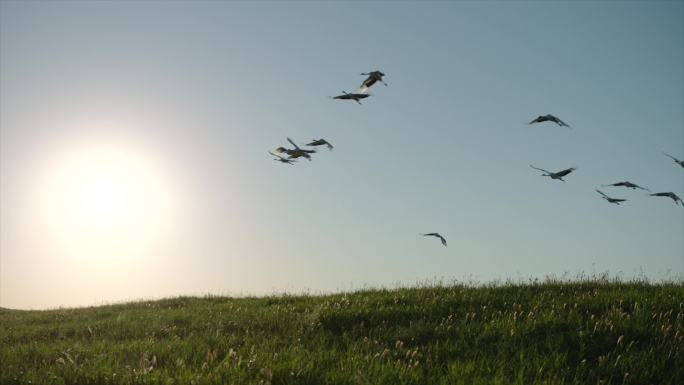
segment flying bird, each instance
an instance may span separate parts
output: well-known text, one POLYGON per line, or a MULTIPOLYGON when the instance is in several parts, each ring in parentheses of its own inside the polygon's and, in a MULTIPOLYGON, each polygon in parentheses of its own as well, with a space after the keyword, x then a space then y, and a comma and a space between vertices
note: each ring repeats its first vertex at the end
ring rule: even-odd
POLYGON ((597 189, 595 189, 595 191, 602 195, 603 199, 607 200, 609 203, 613 203, 619 205, 621 201, 622 202, 627 201, 627 199, 624 199, 612 198, 608 196, 599 190, 597 189))
POLYGON ((426 236, 433 236, 439 238, 444 246, 446 247, 447 246, 447 242, 445 238, 438 233, 429 233, 425 234, 421 234, 421 235, 426 236))
POLYGON ((554 115, 548 114, 543 116, 538 116, 537 118, 527 124, 529 124, 540 123, 548 121, 553 122, 557 124, 562 127, 566 127, 571 128, 570 126, 554 115))
POLYGON ((325 145, 327 146, 329 150, 333 150, 334 147, 328 142, 324 139, 314 139, 309 143, 308 142, 307 146, 314 146, 325 145))
POLYGON ((362 99, 366 98, 371 95, 370 94, 362 93, 348 93, 344 91, 342 91, 342 95, 337 95, 339 96, 332 97, 332 99, 347 100, 353 100, 357 102, 359 104, 363 104, 359 101, 362 99))
POLYGON ((294 158, 303 157, 310 161, 311 161, 311 157, 309 154, 315 153, 317 151, 313 150, 302 149, 288 137, 287 139, 295 148, 291 150, 287 151, 290 158, 294 158))
POLYGON ((376 70, 368 73, 363 73, 360 75, 367 75, 368 77, 369 78, 365 79, 360 88, 360 90, 364 90, 364 91, 368 89, 378 81, 386 86, 388 85, 384 82, 383 77, 386 75, 380 71, 376 70))
POLYGON ((541 171, 545 172, 547 174, 542 174, 542 176, 549 176, 550 178, 559 180, 564 181, 563 177, 567 175, 576 170, 576 167, 572 167, 558 172, 552 172, 530 165, 531 168, 541 171))
POLYGON ((289 159, 295 159, 301 157, 303 157, 311 161, 311 157, 309 154, 315 153, 315 150, 310 150, 302 149, 298 146, 288 137, 287 140, 296 148, 292 149, 288 149, 283 147, 279 147, 275 149, 276 152, 289 154, 289 159))
POLYGON ((647 191, 651 191, 647 188, 645 188, 632 183, 628 181, 622 181, 624 182, 619 182, 611 184, 603 185, 601 186, 603 187, 607 187, 614 186, 618 187, 622 186, 633 189, 641 189, 647 191))
MULTIPOLYGON (((661 193, 656 193, 650 194, 648 195, 653 196, 668 197, 672 199, 675 203, 675 204, 679 204, 679 202, 682 202, 682 199, 674 193, 672 192, 659 192, 661 193)), ((681 204, 684 205, 684 203, 681 204)))
POLYGON ((682 160, 680 160, 669 154, 665 152, 662 153, 675 161, 674 162, 678 164, 683 168, 684 168, 684 161, 682 160))
POLYGON ((295 161, 294 159, 288 159, 269 151, 268 153, 276 157, 273 160, 292 165, 295 161))

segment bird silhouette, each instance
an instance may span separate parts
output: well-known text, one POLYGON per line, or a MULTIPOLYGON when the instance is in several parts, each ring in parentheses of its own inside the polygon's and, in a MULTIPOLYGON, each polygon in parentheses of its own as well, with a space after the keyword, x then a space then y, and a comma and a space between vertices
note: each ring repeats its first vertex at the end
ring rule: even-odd
MULTIPOLYGON (((661 192, 659 193, 648 194, 651 196, 666 197, 667 197, 671 198, 674 202, 675 204, 679 204, 683 200, 673 192, 661 192)), ((684 203, 681 204, 684 205, 684 203)))
POLYGON ((363 104, 359 101, 370 96, 370 94, 362 93, 348 93, 344 91, 342 91, 342 95, 331 97, 332 99, 347 100, 353 100, 357 102, 359 104, 363 104))
POLYGON ((269 151, 268 153, 276 157, 273 160, 292 165, 296 161, 293 159, 289 159, 273 153, 274 152, 269 151))
POLYGON ((328 142, 324 139, 312 139, 312 141, 306 145, 309 146, 315 146, 326 145, 329 150, 333 150, 334 147, 328 142))
POLYGON ((446 247, 447 246, 447 242, 445 238, 438 233, 425 233, 427 234, 422 234, 420 235, 427 236, 433 236, 439 238, 444 246, 446 247))
POLYGON ((548 176, 552 179, 554 179, 564 181, 563 177, 567 175, 576 170, 576 167, 572 167, 558 172, 552 172, 530 165, 531 168, 541 171, 545 172, 547 174, 542 174, 542 176, 548 176))
POLYGON ((364 81, 360 87, 360 90, 364 91, 367 90, 378 81, 382 83, 387 87, 387 83, 384 82, 383 77, 386 75, 380 71, 375 70, 377 71, 372 71, 367 73, 363 73, 360 75, 367 75, 368 77, 364 81))
POLYGON ((602 195, 603 199, 607 200, 609 203, 613 203, 619 205, 621 201, 622 202, 627 201, 627 199, 624 199, 612 198, 608 196, 599 190, 597 189, 595 189, 595 191, 602 195))
POLYGON ((548 114, 547 115, 539 116, 537 118, 527 124, 532 124, 545 122, 548 121, 553 122, 557 124, 562 127, 566 127, 571 128, 571 126, 570 126, 554 115, 548 114))
POLYGON ((298 146, 288 137, 287 140, 296 148, 292 149, 288 149, 283 147, 279 147, 275 149, 276 152, 289 154, 289 159, 295 159, 301 157, 303 157, 310 161, 312 160, 310 154, 317 152, 314 150, 310 150, 302 149, 298 146))
POLYGON ((603 185, 601 186, 603 187, 607 187, 614 186, 618 187, 622 186, 633 189, 639 189, 647 191, 651 191, 647 188, 645 188, 637 185, 628 181, 622 181, 624 182, 619 182, 611 184, 603 185))

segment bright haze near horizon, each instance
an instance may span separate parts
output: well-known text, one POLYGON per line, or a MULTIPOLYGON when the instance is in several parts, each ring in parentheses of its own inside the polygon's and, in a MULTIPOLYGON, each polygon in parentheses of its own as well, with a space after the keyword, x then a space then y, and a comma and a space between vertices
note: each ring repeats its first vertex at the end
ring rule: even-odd
POLYGON ((630 199, 619 206, 607 203, 593 190, 600 185, 628 180, 656 192, 671 191, 684 197, 684 170, 661 152, 684 158, 684 4, 680 2, 290 2, 1 2, 0 9, 0 306, 21 309, 88 305, 177 295, 315 293, 465 279, 479 282, 607 272, 624 278, 681 279, 684 267, 684 209, 670 200, 619 187, 600 188, 609 196, 630 199), (300 144, 325 137, 336 149, 319 149, 311 162, 302 159, 293 166, 276 162, 266 152, 287 144, 286 136, 300 144), (376 83, 362 105, 328 97, 357 90, 364 78, 360 72, 383 71, 388 87, 376 83), (543 177, 529 165, 555 171, 577 166, 564 182, 543 177), (572 126, 572 130, 549 123, 526 125, 530 120, 552 113, 572 126), (445 249, 437 238, 418 235, 437 231, 449 241, 445 249))

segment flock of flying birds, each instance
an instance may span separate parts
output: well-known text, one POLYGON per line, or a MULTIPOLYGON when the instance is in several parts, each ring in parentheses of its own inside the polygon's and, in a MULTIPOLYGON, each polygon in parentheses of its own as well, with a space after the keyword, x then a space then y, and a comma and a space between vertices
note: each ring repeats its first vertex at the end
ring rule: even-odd
MULTIPOLYGON (((370 87, 379 82, 387 86, 383 79, 385 74, 380 71, 373 71, 361 74, 367 77, 355 93, 348 93, 342 90, 342 94, 331 98, 339 100, 353 100, 360 104, 360 100, 364 99, 370 96, 367 92, 370 87)), ((282 147, 275 148, 275 153, 269 151, 269 154, 275 157, 273 160, 283 163, 293 165, 297 158, 303 157, 311 162, 311 154, 317 153, 315 149, 302 149, 288 137, 287 140, 294 148, 290 149, 282 147), (278 154, 286 154, 286 157, 278 154)), ((319 139, 314 139, 305 146, 314 147, 324 145, 330 150, 335 147, 323 138, 319 139)))
MULTIPOLYGON (((367 77, 355 93, 349 93, 343 90, 341 95, 331 97, 332 99, 343 100, 352 100, 361 105, 360 100, 364 99, 370 96, 367 92, 371 86, 379 82, 387 86, 383 78, 385 74, 378 70, 360 74, 367 77)), ((289 149, 282 147, 275 148, 276 153, 269 151, 269 154, 273 155, 275 161, 292 165, 297 159, 302 157, 311 161, 311 154, 317 153, 315 149, 305 149, 301 148, 288 137, 287 140, 294 148, 289 149), (284 154, 288 156, 286 157, 277 154, 284 154)), ((543 172, 542 176, 547 176, 554 180, 566 181, 562 179, 577 169, 576 166, 556 172, 552 172, 547 170, 530 165, 530 167, 543 172)), ((546 122, 551 122, 556 124, 561 127, 571 128, 572 127, 554 115, 548 114, 539 116, 527 124, 534 124, 546 122)), ((649 189, 627 181, 612 183, 600 187, 621 187, 630 188, 634 190, 638 189, 651 192, 649 189)), ((650 196, 663 197, 667 197, 673 200, 675 204, 684 204, 681 198, 672 192, 658 192, 649 194, 650 196)), ((627 199, 610 197, 597 188, 594 190, 601 195, 607 202, 618 205, 622 202, 628 201, 627 199)), ((325 145, 330 150, 334 149, 331 143, 322 138, 313 140, 305 146, 314 147, 325 145)), ((445 238, 437 232, 421 234, 419 235, 437 237, 446 248, 447 242, 445 238)), ((684 160, 680 160, 667 153, 663 152, 664 155, 670 158, 684 169, 684 160)))
MULTIPOLYGON (((530 165, 531 168, 544 172, 543 176, 547 176, 555 180, 565 181, 563 178, 576 170, 575 166, 570 168, 556 172, 552 172, 530 165)), ((571 127, 558 118, 552 115, 547 115, 543 116, 540 116, 528 124, 540 123, 548 121, 553 122, 562 127, 566 127, 570 128, 571 127)), ((628 181, 623 181, 611 184, 603 185, 601 187, 625 187, 634 190, 638 189, 650 192, 651 190, 628 181)), ((684 203, 681 198, 672 192, 660 192, 648 194, 651 196, 666 197, 671 198, 675 204, 684 203)), ((608 202, 618 205, 622 202, 628 201, 627 199, 617 198, 613 198, 607 195, 597 188, 595 191, 599 194, 608 202)), ((663 154, 670 158, 681 167, 684 168, 684 162, 667 153, 663 152, 663 154)))

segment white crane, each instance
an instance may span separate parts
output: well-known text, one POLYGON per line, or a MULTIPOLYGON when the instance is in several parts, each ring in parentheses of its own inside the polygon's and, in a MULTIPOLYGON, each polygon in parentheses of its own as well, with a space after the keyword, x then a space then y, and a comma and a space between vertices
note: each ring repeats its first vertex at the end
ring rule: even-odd
POLYGON ((683 168, 684 168, 684 161, 682 160, 680 160, 669 154, 665 152, 663 152, 663 154, 670 158, 674 160, 674 162, 678 164, 683 168))
POLYGON ((622 202, 627 201, 627 199, 612 198, 608 196, 599 190, 597 189, 595 189, 595 191, 602 195, 603 199, 607 200, 609 203, 613 203, 617 205, 619 205, 621 201, 622 202))
POLYGON ((444 246, 446 247, 447 246, 447 242, 445 238, 438 233, 425 233, 427 234, 422 234, 420 235, 427 236, 432 236, 436 237, 440 239, 443 245, 444 246))
POLYGON ((551 179, 564 181, 563 177, 567 175, 576 170, 576 167, 572 167, 558 172, 552 172, 530 165, 530 167, 537 170, 542 171, 547 174, 542 174, 542 176, 549 176, 551 179))
MULTIPOLYGON (((671 198, 674 202, 675 204, 679 204, 683 200, 673 192, 662 192, 658 193, 648 194, 651 196, 667 197, 671 198)), ((684 205, 684 203, 681 204, 684 205)))
POLYGON ((548 121, 553 122, 557 124, 562 127, 566 127, 571 128, 570 126, 554 115, 548 114, 547 115, 539 116, 537 118, 527 124, 532 124, 545 122, 548 121))

